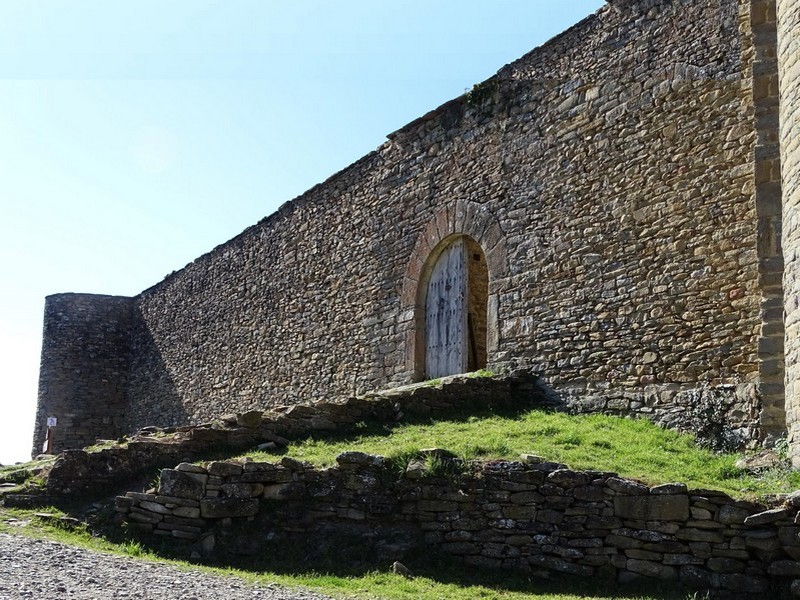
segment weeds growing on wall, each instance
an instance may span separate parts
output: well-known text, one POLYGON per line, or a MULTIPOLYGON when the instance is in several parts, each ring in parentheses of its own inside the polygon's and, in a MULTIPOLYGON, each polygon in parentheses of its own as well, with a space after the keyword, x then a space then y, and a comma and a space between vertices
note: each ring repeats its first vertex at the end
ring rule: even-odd
POLYGON ((418 449, 410 449, 406 448, 399 452, 387 457, 386 466, 386 470, 391 477, 398 479, 402 477, 411 461, 419 457, 420 453, 418 449))
POLYGON ((466 374, 467 377, 472 378, 485 378, 492 377, 496 374, 494 372, 488 369, 480 369, 466 374))
POLYGON ((456 484, 470 469, 468 461, 462 458, 448 457, 436 453, 428 455, 421 449, 404 448, 401 452, 390 455, 386 460, 387 472, 394 479, 402 478, 411 462, 415 460, 425 461, 424 477, 443 478, 456 484))
POLYGON ((153 476, 149 483, 148 489, 153 489, 158 490, 160 486, 160 481, 161 471, 157 470, 153 475, 153 476))
POLYGON ((719 386, 715 387, 706 386, 690 391, 689 405, 686 414, 685 428, 689 431, 694 432, 698 445, 717 452, 734 452, 741 448, 744 440, 731 428, 727 421, 727 415, 732 401, 730 397, 733 392, 732 386, 719 386))
POLYGON ((778 456, 781 461, 784 462, 788 460, 789 456, 789 446, 788 439, 785 435, 777 440, 774 445, 774 449, 778 456))
POLYGON ((495 79, 489 79, 489 80, 476 84, 468 91, 464 95, 466 105, 477 112, 485 116, 491 114, 494 97, 498 89, 498 85, 495 79))
POLYGON ((467 461, 457 458, 449 458, 438 455, 434 455, 427 458, 426 463, 426 471, 429 476, 441 478, 445 479, 453 483, 457 483, 468 473, 470 469, 467 461))

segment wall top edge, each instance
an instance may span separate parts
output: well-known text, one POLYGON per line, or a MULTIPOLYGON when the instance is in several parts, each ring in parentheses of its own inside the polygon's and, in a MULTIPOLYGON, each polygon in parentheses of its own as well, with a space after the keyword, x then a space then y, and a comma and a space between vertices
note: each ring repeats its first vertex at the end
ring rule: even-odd
POLYGON ((130 296, 113 295, 89 293, 63 292, 65 293, 59 293, 47 295, 44 299, 48 302, 63 300, 75 300, 79 299, 94 300, 115 300, 122 301, 126 300, 131 301, 135 298, 130 296))

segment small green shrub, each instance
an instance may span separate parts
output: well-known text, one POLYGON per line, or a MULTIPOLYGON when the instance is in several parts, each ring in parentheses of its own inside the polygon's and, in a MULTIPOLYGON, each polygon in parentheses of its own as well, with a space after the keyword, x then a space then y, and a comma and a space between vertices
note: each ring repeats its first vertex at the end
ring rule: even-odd
POLYGON ((418 458, 421 454, 420 449, 404 449, 396 453, 390 454, 387 458, 386 464, 389 471, 395 478, 401 478, 404 474, 411 460, 418 458))
POLYGON ((789 446, 788 439, 785 435, 776 441, 774 445, 774 449, 778 456, 781 461, 788 461, 789 446))
POLYGON ((160 487, 160 481, 161 471, 159 470, 154 473, 151 479, 149 485, 147 489, 153 489, 158 490, 160 487))
POLYGON ((149 554, 146 548, 138 541, 133 540, 129 541, 123 542, 120 546, 121 551, 129 556, 134 557, 141 557, 149 554))
POLYGON ((476 111, 482 114, 490 114, 495 95, 498 89, 498 85, 496 79, 489 79, 489 80, 476 84, 469 90, 465 93, 464 97, 466 105, 476 111))
POLYGON ((496 374, 492 371, 487 369, 479 369, 479 370, 469 373, 467 377, 476 378, 489 378, 494 376, 496 374))
POLYGON ((446 458, 437 455, 433 455, 426 460, 426 474, 432 477, 440 477, 449 480, 456 484, 468 471, 467 462, 460 459, 446 458))

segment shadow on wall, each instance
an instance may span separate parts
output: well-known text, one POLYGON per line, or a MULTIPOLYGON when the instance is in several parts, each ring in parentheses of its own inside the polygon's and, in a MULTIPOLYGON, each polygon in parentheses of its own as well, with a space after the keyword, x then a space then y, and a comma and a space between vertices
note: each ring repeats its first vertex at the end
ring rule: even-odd
POLYGON ((135 306, 131 331, 131 353, 128 382, 127 399, 128 412, 126 422, 126 428, 129 433, 148 426, 170 427, 189 424, 189 417, 182 397, 158 345, 142 315, 140 307, 135 306))
MULTIPOLYGON (((466 597, 487 595, 486 590, 491 590, 490 597, 505 596, 512 592, 534 595, 589 597, 603 596, 632 599, 646 597, 655 600, 682 600, 688 597, 686 590, 664 580, 656 585, 643 579, 619 587, 613 580, 600 578, 581 578, 564 573, 554 577, 531 577, 530 573, 519 573, 510 568, 497 569, 468 566, 426 543, 417 528, 407 525, 388 526, 350 520, 345 523, 332 522, 310 535, 306 532, 276 532, 271 509, 261 511, 254 521, 237 519, 217 532, 221 537, 214 555, 205 559, 209 563, 220 568, 236 568, 258 573, 266 571, 293 576, 323 572, 335 577, 357 577, 394 570, 393 561, 402 559, 402 565, 410 569, 412 576, 425 577, 439 584, 454 586, 466 597), (268 531, 269 535, 254 536, 252 531, 268 531)), ((368 511, 380 510, 381 498, 375 498, 368 511)), ((162 548, 151 549, 158 554, 174 557, 162 548)), ((293 518, 304 518, 301 511, 293 514, 293 518)), ((276 508, 287 501, 273 501, 276 508)))

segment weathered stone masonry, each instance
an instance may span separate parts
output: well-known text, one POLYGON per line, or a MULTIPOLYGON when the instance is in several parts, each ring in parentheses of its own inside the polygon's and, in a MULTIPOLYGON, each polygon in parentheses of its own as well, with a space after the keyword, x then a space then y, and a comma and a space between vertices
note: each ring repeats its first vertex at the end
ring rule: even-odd
MULTIPOLYGON (((773 440, 784 433, 780 218, 775 204, 780 195, 777 120, 775 3, 767 0, 616 0, 572 28, 499 72, 495 77, 396 132, 375 151, 132 300, 128 353, 112 357, 120 367, 115 385, 125 388, 124 429, 205 421, 218 414, 356 393, 407 383, 423 377, 420 356, 426 277, 438 252, 453 238, 466 236, 481 246, 487 266, 485 345, 489 369, 527 367, 542 373, 553 396, 573 409, 650 415, 691 411, 686 399, 724 396, 725 421, 739 441, 773 440)), ((37 436, 44 417, 67 409, 48 379, 58 376, 45 343, 37 436)), ((86 403, 101 405, 106 393, 87 386, 86 403)), ((110 434, 103 426, 84 435, 85 442, 110 434)))
POLYGON ((77 448, 92 444, 98 436, 115 437, 126 432, 125 414, 127 409, 126 398, 130 335, 133 306, 133 299, 123 297, 64 294, 48 297, 45 307, 43 353, 40 373, 40 397, 48 398, 48 402, 39 404, 33 446, 34 455, 41 452, 45 441, 47 416, 57 416, 58 422, 53 440, 54 448, 77 448))
POLYGON ((130 492, 116 499, 117 511, 129 527, 148 534, 197 541, 196 548, 205 552, 280 556, 290 548, 314 557, 328 548, 359 548, 378 565, 446 553, 473 567, 514 569, 542 576, 563 573, 628 581, 639 578, 679 581, 690 587, 719 591, 714 597, 736 598, 784 597, 781 592, 800 589, 800 547, 796 493, 770 508, 707 490, 688 490, 685 485, 674 483, 651 487, 604 472, 574 470, 530 456, 527 462, 496 461, 471 464, 466 475, 457 479, 434 475, 423 460, 412 461, 404 474, 395 473, 383 458, 350 451, 339 455, 336 466, 322 470, 286 457, 278 463, 244 462, 213 462, 204 467, 185 463, 161 472, 159 489, 151 493, 130 492))
POLYGON ((780 77, 780 141, 782 165, 783 200, 783 245, 786 267, 784 276, 785 296, 786 342, 787 419, 789 426, 789 436, 795 465, 800 466, 800 264, 800 156, 800 3, 788 0, 779 0, 777 4, 779 73, 780 77))

